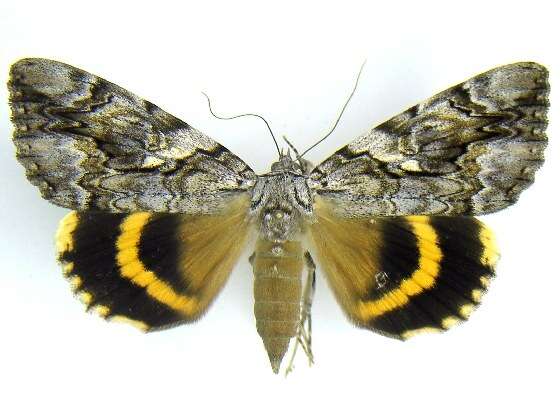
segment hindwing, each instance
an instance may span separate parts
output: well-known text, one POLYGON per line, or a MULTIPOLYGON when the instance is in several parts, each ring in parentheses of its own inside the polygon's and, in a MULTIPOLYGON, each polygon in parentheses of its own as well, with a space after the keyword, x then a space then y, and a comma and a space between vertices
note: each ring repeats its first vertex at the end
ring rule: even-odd
POLYGON ((493 275, 498 255, 492 232, 474 217, 420 216, 363 218, 350 219, 340 218, 319 200, 316 207, 317 222, 310 227, 310 235, 315 253, 337 299, 350 319, 359 326, 391 336, 404 339, 419 331, 447 329, 459 321, 466 319, 478 304, 493 275))
POLYGON ((57 250, 64 274, 69 278, 74 291, 87 306, 105 318, 129 321, 144 330, 153 330, 195 320, 203 314, 222 287, 227 279, 246 243, 249 230, 249 222, 247 218, 248 200, 238 199, 228 204, 225 213, 210 215, 191 215, 138 212, 127 214, 120 214, 97 212, 72 212, 62 220, 57 235, 57 250))

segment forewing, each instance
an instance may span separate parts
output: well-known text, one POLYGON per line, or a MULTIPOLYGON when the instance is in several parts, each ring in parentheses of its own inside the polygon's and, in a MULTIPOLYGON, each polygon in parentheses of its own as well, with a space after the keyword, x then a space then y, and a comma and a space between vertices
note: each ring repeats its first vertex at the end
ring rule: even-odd
POLYGON ((479 302, 493 275, 498 255, 492 232, 474 217, 424 216, 363 218, 340 218, 320 199, 316 205, 317 222, 310 226, 310 235, 314 254, 326 276, 338 301, 351 321, 359 326, 396 338, 405 339, 421 331, 442 331, 467 318, 479 302))
POLYGON ((58 257, 74 291, 86 306, 106 319, 127 321, 146 331, 164 328, 176 324, 195 320, 203 314, 224 284, 245 246, 249 231, 248 200, 242 197, 228 203, 221 214, 195 215, 137 212, 128 214, 100 212, 72 212, 62 220, 57 235, 58 257))
POLYGON ((474 215, 494 212, 514 203, 521 192, 533 182, 535 172, 543 162, 543 152, 547 142, 545 131, 547 123, 548 95, 547 70, 537 63, 517 63, 496 68, 449 89, 412 108, 380 125, 338 151, 314 169, 311 174, 314 189, 322 197, 336 201, 338 214, 350 217, 362 216, 423 214, 474 215))
POLYGON ((13 122, 15 126, 14 139, 18 158, 25 168, 28 179, 41 190, 43 197, 58 205, 82 211, 97 210, 116 212, 142 211, 161 212, 206 213, 219 212, 223 202, 231 196, 246 190, 254 182, 255 174, 245 163, 225 148, 202 133, 152 104, 121 88, 100 78, 66 64, 48 60, 32 58, 19 61, 11 67, 9 86, 13 122))

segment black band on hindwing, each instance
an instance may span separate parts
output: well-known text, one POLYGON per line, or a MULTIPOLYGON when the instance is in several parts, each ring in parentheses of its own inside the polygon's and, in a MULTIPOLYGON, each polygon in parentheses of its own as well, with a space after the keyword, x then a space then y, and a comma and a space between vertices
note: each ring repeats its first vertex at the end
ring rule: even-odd
POLYGON ((133 283, 128 279, 122 277, 117 262, 117 250, 116 243, 121 232, 119 227, 128 214, 119 214, 99 212, 78 213, 78 222, 72 235, 73 243, 73 250, 64 252, 60 257, 61 261, 72 264, 72 269, 66 274, 71 277, 78 276, 81 281, 75 292, 88 292, 92 297, 87 307, 102 306, 109 308, 107 317, 120 316, 143 322, 150 328, 156 328, 182 320, 176 312, 149 296, 144 288, 133 283))
POLYGON ((378 258, 379 264, 379 270, 374 276, 383 276, 385 284, 374 277, 367 298, 373 300, 377 299, 388 292, 399 287, 402 280, 410 277, 418 267, 419 255, 417 240, 408 221, 402 217, 388 217, 379 219, 380 229, 380 238, 379 257, 373 256, 373 258, 378 258))
POLYGON ((185 244, 180 242, 178 235, 180 230, 181 216, 173 214, 154 214, 149 221, 144 227, 141 233, 139 247, 139 257, 146 269, 152 271, 158 278, 163 280, 169 286, 178 294, 188 294, 188 284, 184 278, 184 274, 180 271, 182 250, 185 244))
MULTIPOLYGON (((459 309, 467 305, 475 306, 479 303, 471 297, 474 290, 485 290, 485 283, 480 279, 493 277, 493 268, 483 264, 482 259, 484 251, 484 245, 480 238, 482 226, 476 219, 468 217, 455 217, 435 216, 429 218, 429 222, 437 235, 437 242, 442 255, 437 276, 432 287, 414 296, 410 296, 407 304, 387 312, 373 319, 370 324, 372 328, 393 336, 399 336, 408 331, 426 328, 442 329, 446 328, 443 321, 450 318, 466 319, 459 309)), ((402 272, 409 272, 411 266, 410 261, 405 261, 402 266, 402 272)))

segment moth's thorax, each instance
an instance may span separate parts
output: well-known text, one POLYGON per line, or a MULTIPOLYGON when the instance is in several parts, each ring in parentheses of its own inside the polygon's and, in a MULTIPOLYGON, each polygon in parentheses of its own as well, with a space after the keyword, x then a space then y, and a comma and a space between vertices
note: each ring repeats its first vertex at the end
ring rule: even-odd
POLYGON ((271 173, 259 176, 256 184, 252 191, 251 212, 259 221, 259 236, 271 241, 282 242, 298 238, 303 231, 305 219, 312 215, 312 194, 308 184, 308 177, 299 170, 286 170, 282 160, 273 164, 271 173))

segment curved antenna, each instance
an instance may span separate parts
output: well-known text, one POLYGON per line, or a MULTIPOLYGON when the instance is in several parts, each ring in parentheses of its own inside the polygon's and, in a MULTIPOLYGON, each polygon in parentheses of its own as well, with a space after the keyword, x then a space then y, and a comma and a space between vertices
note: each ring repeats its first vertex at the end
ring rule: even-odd
POLYGON ((212 109, 210 99, 205 92, 201 92, 206 98, 208 102, 209 111, 215 118, 223 120, 229 120, 247 116, 251 116, 259 118, 265 123, 272 137, 276 147, 279 156, 282 156, 280 149, 273 133, 269 124, 264 117, 260 116, 261 115, 251 113, 241 114, 229 117, 224 117, 216 115, 212 109))
POLYGON ((308 152, 314 148, 318 145, 333 133, 339 122, 349 103, 353 96, 356 91, 361 74, 367 60, 364 60, 357 75, 354 86, 352 90, 340 112, 333 126, 325 136, 316 142, 302 153, 301 153, 300 157, 302 157, 308 152))

